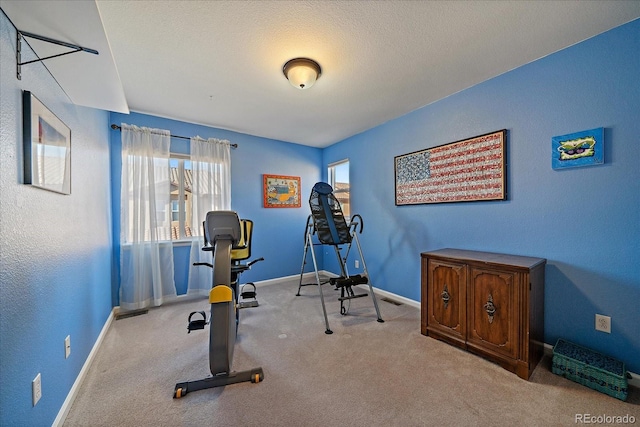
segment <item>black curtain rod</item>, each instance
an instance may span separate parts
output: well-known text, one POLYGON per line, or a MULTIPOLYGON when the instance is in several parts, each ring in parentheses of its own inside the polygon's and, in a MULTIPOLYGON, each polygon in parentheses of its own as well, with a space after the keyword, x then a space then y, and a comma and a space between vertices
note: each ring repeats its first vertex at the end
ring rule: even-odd
MULTIPOLYGON (((170 137, 175 138, 190 140, 192 138, 188 137, 174 135, 170 135, 170 137)), ((112 129, 117 130, 121 130, 121 126, 115 125, 117 124, 112 124, 111 127, 112 129)), ((228 144, 233 148, 237 148, 238 146, 238 144, 234 144, 230 143, 228 144)))

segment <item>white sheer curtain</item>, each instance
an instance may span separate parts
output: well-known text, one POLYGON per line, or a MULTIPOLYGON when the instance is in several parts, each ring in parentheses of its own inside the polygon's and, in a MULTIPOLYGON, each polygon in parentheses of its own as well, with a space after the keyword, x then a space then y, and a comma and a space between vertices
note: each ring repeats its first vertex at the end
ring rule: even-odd
POLYGON ((121 127, 122 149, 121 216, 121 270, 120 307, 126 311, 160 305, 170 299, 175 298, 177 294, 174 279, 173 250, 171 240, 170 175, 169 159, 170 155, 170 131, 127 125, 123 123, 121 127))
POLYGON ((207 212, 215 210, 231 210, 231 176, 230 145, 229 141, 212 138, 205 140, 199 137, 191 138, 192 195, 192 230, 197 237, 192 242, 190 257, 190 268, 187 294, 193 295, 195 294, 208 295, 212 285, 212 269, 205 267, 192 266, 194 262, 212 262, 212 252, 205 252, 201 250, 203 242, 202 233, 202 223, 206 216, 207 212))

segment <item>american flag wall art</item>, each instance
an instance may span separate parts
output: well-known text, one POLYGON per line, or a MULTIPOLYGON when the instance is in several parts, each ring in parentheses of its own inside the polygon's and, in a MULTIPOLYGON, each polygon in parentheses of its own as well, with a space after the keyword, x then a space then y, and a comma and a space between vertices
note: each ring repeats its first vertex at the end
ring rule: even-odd
POLYGON ((399 156, 394 157, 395 175, 395 201, 396 205, 474 201, 506 200, 506 164, 505 159, 506 129, 495 132, 399 156))

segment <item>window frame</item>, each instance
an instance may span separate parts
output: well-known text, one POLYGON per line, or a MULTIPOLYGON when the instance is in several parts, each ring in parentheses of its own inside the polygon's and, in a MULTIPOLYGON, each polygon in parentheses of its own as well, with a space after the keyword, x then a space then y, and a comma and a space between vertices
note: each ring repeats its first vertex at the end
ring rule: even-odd
POLYGON ((335 193, 338 192, 342 194, 346 194, 348 212, 344 212, 345 211, 343 202, 340 203, 346 219, 350 221, 351 214, 350 181, 350 162, 348 157, 339 161, 330 163, 327 166, 328 182, 334 190, 334 196, 335 194, 337 199, 338 197, 335 193), (338 190, 336 184, 336 168, 343 165, 347 165, 347 179, 348 189, 345 191, 344 189, 338 190))
MULTIPOLYGON (((172 232, 171 241, 175 243, 186 242, 190 243, 192 241, 197 237, 197 232, 194 234, 192 229, 192 236, 187 236, 186 230, 187 222, 187 207, 185 177, 185 162, 190 162, 191 160, 190 155, 184 154, 182 153, 170 152, 169 160, 170 170, 172 161, 177 160, 178 182, 178 192, 177 196, 178 208, 178 227, 177 236, 174 240, 172 232)), ((171 207, 172 213, 171 217, 172 229, 173 227, 173 198, 171 198, 171 207)), ((191 197, 193 197, 193 193, 191 193, 191 197)))

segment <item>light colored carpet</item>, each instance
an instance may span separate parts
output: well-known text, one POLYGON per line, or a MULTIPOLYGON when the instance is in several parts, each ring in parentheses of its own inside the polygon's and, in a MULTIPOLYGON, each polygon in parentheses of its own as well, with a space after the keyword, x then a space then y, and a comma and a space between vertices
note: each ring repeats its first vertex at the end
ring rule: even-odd
POLYGON ((420 312, 418 308, 378 300, 384 322, 378 324, 370 297, 353 300, 348 316, 339 315, 338 293, 328 285, 323 286, 333 335, 326 335, 317 286, 304 287, 301 296, 295 296, 298 279, 258 286, 259 307, 242 310, 233 366, 238 371, 261 366, 266 377, 260 384, 243 383, 189 393, 181 399, 172 399, 175 383, 208 377, 208 329, 187 334, 187 316, 193 310, 210 310, 206 300, 187 300, 150 310, 148 314, 114 321, 81 387, 64 426, 481 426, 554 426, 575 425, 576 414, 619 416, 632 415, 640 425, 640 391, 632 387, 626 403, 552 374, 549 357, 545 357, 528 381, 472 354, 420 334, 420 312))

